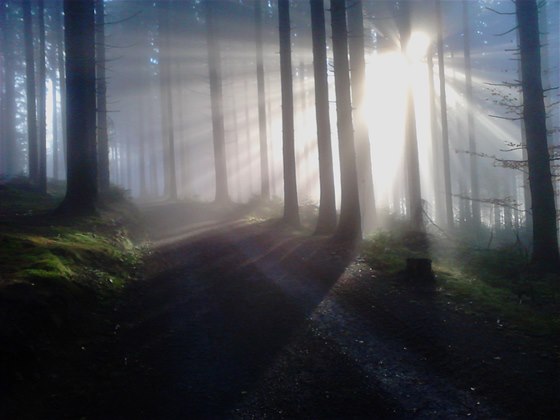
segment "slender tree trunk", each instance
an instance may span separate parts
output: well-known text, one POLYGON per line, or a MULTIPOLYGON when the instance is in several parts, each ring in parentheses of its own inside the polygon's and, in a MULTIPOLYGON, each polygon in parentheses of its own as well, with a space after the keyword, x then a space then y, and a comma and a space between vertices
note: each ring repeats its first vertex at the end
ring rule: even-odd
POLYGON ((430 47, 427 56, 428 79, 429 87, 430 115, 432 142, 432 158, 434 189, 434 215, 436 223, 442 223, 445 219, 445 211, 444 213, 445 204, 442 198, 443 187, 442 186, 442 167, 440 132, 437 117, 434 79, 433 62, 433 47, 430 47))
POLYGON ((538 9, 536 0, 516 0, 516 10, 519 33, 521 60, 523 100, 523 117, 525 125, 533 221, 533 246, 532 263, 541 269, 557 271, 560 267, 560 261, 557 236, 557 226, 555 201, 551 175, 550 162, 547 139, 546 119, 541 74, 541 64, 538 16, 538 9))
POLYGON ((212 117, 213 139, 216 187, 215 196, 215 202, 222 204, 226 204, 230 202, 228 183, 224 121, 221 65, 220 50, 215 23, 214 8, 214 0, 206 0, 205 4, 206 22, 206 30, 208 57, 208 63, 212 117))
POLYGON ((365 106, 366 90, 366 69, 365 62, 363 12, 362 0, 355 0, 348 9, 349 43, 352 99, 354 112, 353 113, 357 154, 358 177, 360 197, 360 207, 364 232, 372 232, 375 227, 376 213, 372 171, 372 167, 368 125, 365 106))
POLYGON ((279 22, 280 60, 282 107, 283 153, 284 189, 284 221, 289 224, 296 227, 300 225, 296 176, 294 125, 293 92, 291 51, 290 19, 289 0, 278 0, 279 22))
POLYGON ((436 0, 436 10, 437 28, 438 32, 437 39, 438 61, 440 89, 440 104, 442 131, 443 163, 444 190, 446 207, 446 220, 448 228, 452 230, 454 223, 451 181, 450 163, 449 140, 447 110, 445 73, 443 43, 443 35, 441 7, 441 0, 436 0))
POLYGON ((45 29, 44 4, 44 0, 38 0, 38 20, 39 42, 38 69, 37 75, 38 79, 37 106, 38 128, 38 146, 39 168, 37 181, 39 191, 43 193, 47 193, 47 176, 46 121, 46 74, 45 51, 45 29))
POLYGON ((59 209, 73 213, 90 213, 95 211, 97 194, 96 117, 95 40, 95 27, 94 4, 93 0, 64 0, 66 51, 66 81, 68 112, 66 118, 68 140, 67 149, 67 188, 66 195, 59 209))
POLYGON ((334 232, 336 225, 335 191, 334 186, 333 165, 328 90, 328 78, 326 44, 326 35, 324 5, 324 0, 310 0, 312 33, 313 51, 313 63, 315 87, 315 103, 318 149, 320 194, 319 212, 315 234, 326 234, 334 232))
POLYGON ((471 189, 471 203, 472 225, 473 229, 478 233, 481 225, 480 204, 479 200, 480 198, 477 158, 476 154, 477 150, 473 109, 474 105, 473 96, 471 63, 470 48, 470 36, 469 13, 468 7, 470 2, 463 0, 463 30, 464 50, 466 89, 467 115, 467 127, 469 142, 469 157, 471 189))
POLYGON ((28 164, 29 176, 32 182, 37 183, 39 179, 39 155, 37 125, 36 90, 34 49, 33 42, 33 29, 31 9, 31 0, 23 0, 23 7, 24 29, 25 56, 26 66, 26 90, 27 112, 28 148, 28 164))
POLYGON ((55 27, 56 41, 58 53, 57 55, 58 63, 60 94, 60 113, 62 122, 61 127, 62 150, 63 158, 62 163, 66 162, 67 152, 67 129, 65 121, 66 121, 66 87, 65 78, 64 39, 64 26, 61 11, 54 13, 53 17, 54 27, 55 27))
POLYGON ((161 103, 162 134, 164 153, 164 184, 165 196, 173 200, 177 200, 177 183, 176 178, 174 125, 173 116, 173 97, 171 89, 170 48, 170 44, 169 9, 171 5, 169 1, 165 1, 159 4, 158 11, 160 57, 159 66, 160 91, 161 103))
POLYGON ((99 191, 104 192, 109 190, 110 182, 109 155, 109 144, 107 122, 107 100, 106 96, 107 90, 106 73, 105 68, 106 64, 105 43, 105 31, 104 0, 96 0, 96 50, 97 94, 97 137, 98 149, 99 191))
POLYGON ((333 49, 337 119, 337 127, 339 143, 341 187, 341 206, 339 223, 335 233, 335 238, 339 240, 356 240, 361 238, 361 223, 356 162, 352 116, 352 106, 350 92, 350 87, 346 17, 346 0, 331 0, 331 17, 333 49))
POLYGON ((259 131, 260 162, 261 182, 261 194, 262 198, 268 200, 270 197, 270 187, 268 161, 268 145, 266 121, 267 117, 266 113, 265 96, 264 70, 263 49, 262 20, 261 0, 254 0, 254 16, 255 26, 256 48, 256 66, 257 82, 259 131))
MULTIPOLYGON (((407 178, 407 211, 412 230, 421 231, 425 229, 424 223, 420 179, 415 109, 412 85, 412 81, 408 80, 407 85, 405 132, 405 155, 407 178)), ((401 47, 404 53, 411 34, 411 17, 410 15, 411 1, 403 1, 399 19, 399 28, 401 43, 401 47)))
POLYGON ((19 158, 16 136, 16 118, 15 83, 14 58, 13 47, 14 49, 14 35, 6 11, 6 7, 1 7, 0 15, 2 19, 0 23, 3 37, 2 39, 4 79, 4 95, 2 99, 2 132, 3 136, 2 140, 4 144, 5 172, 8 175, 15 175, 19 168, 18 162, 19 158))
POLYGON ((52 140, 53 170, 53 178, 58 181, 59 178, 59 136, 58 123, 57 100, 56 80, 53 76, 52 83, 53 88, 52 97, 52 140))

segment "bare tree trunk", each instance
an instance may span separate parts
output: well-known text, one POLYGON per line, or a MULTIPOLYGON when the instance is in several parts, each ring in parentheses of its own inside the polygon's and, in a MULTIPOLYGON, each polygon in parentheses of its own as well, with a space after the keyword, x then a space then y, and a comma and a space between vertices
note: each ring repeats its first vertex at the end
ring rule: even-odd
POLYGON ((476 157, 477 150, 473 112, 474 103, 473 99, 472 78, 470 48, 470 36, 469 13, 468 9, 469 3, 467 0, 463 0, 463 29, 464 51, 466 86, 467 118, 467 126, 469 142, 469 156, 471 189, 470 193, 471 199, 471 204, 472 226, 478 235, 480 231, 481 224, 480 203, 480 194, 478 174, 477 155, 476 157))
POLYGON ((208 63, 212 116, 213 139, 216 183, 215 201, 222 204, 230 202, 228 182, 224 122, 223 105, 222 80, 219 43, 216 34, 217 30, 215 26, 215 21, 213 0, 206 0, 205 4, 206 20, 206 29, 208 56, 208 63))
MULTIPOLYGON (((418 231, 422 231, 425 229, 423 217, 418 151, 416 124, 416 119, 412 83, 409 79, 407 88, 406 109, 405 136, 405 155, 407 178, 407 208, 411 229, 418 231)), ((401 46, 403 53, 410 38, 411 30, 410 15, 411 1, 403 1, 399 19, 399 29, 401 42, 401 46)))
POLYGON ((110 184, 109 153, 109 143, 107 127, 107 100, 106 96, 107 90, 107 85, 105 71, 106 62, 105 45, 105 31, 104 0, 96 0, 96 56, 97 100, 97 135, 98 151, 99 187, 100 191, 108 191, 110 184))
POLYGON ((284 221, 293 226, 299 226, 300 222, 299 214, 296 175, 294 128, 294 121, 293 98, 291 48, 289 0, 278 0, 279 20, 279 30, 280 52, 282 107, 283 151, 284 193, 284 221))
POLYGON ((333 48, 337 118, 337 127, 339 143, 341 182, 341 206, 339 222, 334 237, 339 240, 356 240, 361 238, 361 223, 356 162, 352 116, 352 106, 350 92, 350 87, 346 17, 346 0, 331 0, 331 17, 333 48))
POLYGON ((442 184, 442 164, 440 138, 440 134, 439 125, 437 120, 433 64, 433 47, 430 47, 427 56, 428 80, 429 85, 430 117, 432 141, 433 175, 434 187, 434 216, 436 223, 442 223, 445 219, 445 213, 444 211, 445 205, 442 199, 442 193, 443 189, 442 184))
POLYGON ((315 234, 325 234, 332 233, 336 227, 336 215, 332 149, 329 107, 326 43, 326 34, 324 8, 324 0, 310 0, 313 50, 313 61, 315 88, 315 103, 318 149, 320 194, 319 212, 315 234))
POLYGON ((62 160, 63 165, 65 164, 67 155, 67 128, 65 123, 66 119, 66 83, 64 82, 65 78, 64 41, 64 25, 61 12, 54 12, 53 19, 55 29, 57 49, 58 50, 57 57, 58 61, 57 65, 59 73, 60 99, 61 131, 62 147, 61 146, 63 159, 62 160))
POLYGON ((94 212, 97 198, 97 168, 96 135, 95 27, 94 6, 93 0, 84 0, 80 1, 64 0, 66 51, 66 79, 68 112, 66 116, 68 139, 67 188, 66 195, 61 205, 60 209, 64 211, 89 213, 94 212))
POLYGON ((38 70, 37 74, 38 80, 37 105, 38 141, 38 148, 39 168, 37 182, 39 191, 43 193, 47 193, 47 176, 46 121, 46 74, 45 51, 45 29, 44 4, 44 0, 38 0, 38 21, 39 41, 38 70))
POLYGON ((267 120, 265 100, 264 65, 263 55, 262 24, 262 19, 261 0, 254 0, 254 7, 255 32, 256 42, 256 67, 257 79, 258 101, 259 135, 260 157, 261 187, 261 195, 263 199, 270 199, 270 186, 269 175, 267 133, 266 120, 267 120))
POLYGON ((369 131, 365 113, 366 86, 363 15, 362 6, 362 0, 355 0, 348 10, 349 42, 352 99, 354 112, 353 113, 357 154, 358 177, 360 197, 360 205, 364 232, 370 233, 375 229, 376 214, 369 135, 369 131))
POLYGON ((53 77, 52 82, 53 89, 52 96, 52 136, 53 142, 52 146, 53 162, 53 178, 57 180, 59 179, 59 136, 58 121, 56 80, 53 77))
POLYGON ((541 74, 541 63, 537 0, 516 0, 516 10, 519 32, 522 78, 523 104, 523 117, 525 125, 531 194, 533 225, 533 245, 532 264, 544 270, 556 271, 560 269, 560 261, 557 236, 557 230, 556 209, 551 175, 550 162, 547 139, 546 119, 541 74))
POLYGON ((15 89, 14 55, 13 51, 14 45, 14 36, 11 24, 6 13, 6 7, 1 7, 0 15, 1 19, 0 26, 3 36, 2 40, 4 79, 4 95, 2 99, 2 141, 4 145, 3 151, 4 161, 4 170, 7 175, 15 175, 19 168, 18 163, 19 159, 16 135, 16 122, 15 118, 16 112, 15 89))
POLYGON ((39 155, 38 144, 37 121, 36 96, 35 65, 33 41, 33 29, 31 9, 31 0, 23 0, 23 7, 24 31, 26 74, 26 90, 27 112, 28 148, 28 163, 29 177, 33 183, 37 183, 39 176, 39 155))
POLYGON ((164 195, 171 200, 177 200, 177 187, 175 157, 175 146, 173 116, 173 101, 172 92, 170 88, 171 80, 170 59, 170 43, 169 10, 171 3, 167 0, 159 3, 158 7, 159 41, 160 52, 159 63, 159 70, 162 132, 164 164, 164 195))
POLYGON ((440 104, 442 131, 443 163, 444 190, 446 207, 446 220, 448 228, 452 230, 454 223, 451 181, 450 164, 449 141, 447 110, 445 73, 443 43, 443 34, 441 10, 441 0, 436 0, 436 10, 437 26, 438 34, 437 39, 438 61, 440 89, 440 104))

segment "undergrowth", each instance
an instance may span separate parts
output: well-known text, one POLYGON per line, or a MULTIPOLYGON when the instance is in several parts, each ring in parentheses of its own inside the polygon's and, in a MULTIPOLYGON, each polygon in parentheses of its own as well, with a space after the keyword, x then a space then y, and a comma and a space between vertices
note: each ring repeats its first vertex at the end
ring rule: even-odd
POLYGON ((362 253, 366 261, 374 270, 397 279, 405 268, 407 258, 416 257, 432 258, 435 277, 434 290, 439 298, 438 303, 443 304, 452 301, 465 312, 475 316, 480 316, 494 319, 501 325, 506 323, 527 333, 547 334, 560 332, 560 279, 555 276, 538 276, 530 271, 525 251, 514 245, 503 246, 495 249, 484 249, 462 245, 430 235, 425 235, 428 243, 421 243, 418 234, 410 234, 381 232, 372 236, 364 242, 362 253))

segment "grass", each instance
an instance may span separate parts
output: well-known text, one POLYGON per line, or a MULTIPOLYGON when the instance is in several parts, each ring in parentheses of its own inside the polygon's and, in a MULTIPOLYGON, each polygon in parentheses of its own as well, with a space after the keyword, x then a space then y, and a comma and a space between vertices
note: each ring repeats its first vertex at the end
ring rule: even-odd
POLYGON ((554 276, 538 277, 528 269, 527 259, 524 251, 513 245, 492 249, 483 249, 459 245, 428 236, 429 244, 422 244, 417 234, 404 234, 381 232, 365 241, 362 253, 367 263, 378 272, 390 276, 396 276, 404 270, 407 257, 428 257, 432 259, 436 281, 434 287, 438 294, 437 302, 443 305, 450 301, 469 314, 494 319, 501 324, 507 323, 511 326, 524 332, 532 334, 560 334, 560 279, 554 276))

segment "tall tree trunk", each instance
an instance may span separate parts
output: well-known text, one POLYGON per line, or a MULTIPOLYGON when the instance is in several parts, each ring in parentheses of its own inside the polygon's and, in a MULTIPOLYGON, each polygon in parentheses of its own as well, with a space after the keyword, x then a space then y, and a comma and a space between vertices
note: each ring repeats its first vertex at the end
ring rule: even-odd
POLYGON ((339 222, 334 237, 339 240, 356 240, 361 238, 361 223, 355 148, 352 115, 352 106, 350 92, 350 86, 346 16, 346 0, 331 0, 331 17, 333 49, 337 119, 337 128, 339 143, 341 190, 341 205, 339 222))
POLYGON ((2 45, 4 77, 4 95, 2 99, 1 120, 2 126, 2 141, 4 145, 3 151, 4 159, 4 167, 6 175, 15 175, 19 168, 18 162, 19 160, 16 136, 16 122, 15 118, 16 114, 15 87, 14 55, 13 51, 14 45, 14 36, 10 20, 8 16, 6 7, 1 7, 0 16, 2 20, 0 23, 0 31, 2 31, 2 45))
POLYGON ((449 140, 447 111, 446 90, 445 71, 444 62, 443 29, 441 9, 441 0, 435 0, 436 9, 437 31, 438 32, 437 39, 438 61, 440 89, 440 104, 442 131, 443 163, 444 190, 446 207, 446 220, 448 228, 452 230, 454 223, 451 182, 450 163, 449 140))
POLYGON ((66 82, 68 111, 66 117, 68 140, 67 149, 67 191, 60 209, 74 213, 90 213, 95 211, 97 196, 97 164, 96 141, 96 98, 95 59, 95 27, 94 4, 93 0, 64 0, 64 13, 66 48, 66 82))
MULTIPOLYGON (((412 80, 407 80, 405 132, 405 156, 407 179, 407 209, 411 229, 422 232, 425 228, 424 223, 420 179, 417 136, 416 125, 416 119, 412 84, 412 80)), ((404 53, 406 46, 410 39, 411 31, 411 16, 410 12, 411 5, 411 1, 403 1, 401 4, 402 10, 399 11, 399 30, 401 42, 401 47, 404 53)))
POLYGON ((336 219, 335 194, 333 168, 328 90, 328 78, 326 46, 326 34, 324 8, 324 0, 310 0, 312 33, 313 51, 313 62, 315 89, 315 100, 319 169, 320 193, 319 212, 315 234, 331 234, 336 228, 336 219))
POLYGON ((293 84, 292 75, 290 21, 289 0, 278 0, 279 23, 280 61, 282 108, 283 163, 284 181, 284 213, 283 217, 285 222, 294 226, 299 226, 300 222, 299 214, 296 175, 294 126, 293 84))
POLYGON ((532 263, 541 269, 557 271, 560 267, 560 261, 557 236, 557 230, 556 209, 551 175, 550 162, 547 139, 546 119, 541 74, 541 63, 537 0, 516 0, 516 9, 520 46, 522 78, 523 104, 523 117, 525 125, 530 186, 531 192, 533 231, 533 246, 532 263))
POLYGON ((428 81, 429 87, 430 115, 430 123, 432 139, 432 158, 434 189, 434 216, 436 223, 441 223, 445 221, 445 204, 442 198, 443 187, 442 178, 442 169, 441 146, 439 125, 436 113, 437 113, 434 78, 433 53, 433 46, 431 46, 427 54, 428 81))
POLYGON ((38 187, 39 191, 43 193, 47 193, 47 165, 46 132, 46 74, 45 51, 45 29, 44 6, 44 0, 38 0, 38 20, 39 42, 38 69, 37 116, 38 114, 38 152, 39 158, 38 187))
POLYGON ((376 213, 372 171, 372 167, 368 125, 365 106, 366 86, 364 35, 362 0, 355 0, 348 9, 349 43, 351 78, 351 85, 356 147, 357 151, 357 163, 361 213, 364 232, 371 233, 375 227, 376 213))
POLYGON ((53 166, 53 177, 56 181, 59 179, 59 135, 58 122, 57 101, 57 97, 56 80, 53 76, 52 81, 53 90, 52 95, 52 144, 53 166))
POLYGON ((481 223, 480 204, 479 200, 480 196, 477 159, 476 155, 477 151, 473 111, 474 103, 473 99, 472 78, 470 48, 470 36, 469 13, 468 7, 470 2, 463 0, 463 30, 464 50, 466 89, 467 115, 467 125, 469 144, 469 154, 470 176, 471 189, 470 193, 471 197, 471 204, 472 226, 476 233, 480 232, 481 223))
POLYGON ((29 177, 33 183, 37 183, 39 179, 39 155, 37 125, 36 90, 34 49, 33 42, 33 29, 31 9, 31 0, 23 0, 24 37, 25 49, 26 73, 26 91, 27 113, 28 147, 28 163, 29 177))
POLYGON ((170 62, 171 58, 170 49, 170 38, 169 15, 170 2, 166 0, 159 4, 158 11, 160 57, 159 66, 160 92, 161 104, 162 134, 164 153, 164 186, 165 196, 173 200, 177 200, 177 183, 176 178, 174 124, 173 121, 173 97, 171 89, 171 77, 170 62))
POLYGON ((62 150, 63 156, 63 163, 66 162, 67 152, 67 127, 65 122, 66 120, 66 92, 65 73, 64 44, 64 27, 61 10, 53 14, 53 21, 55 29, 57 49, 58 51, 57 57, 58 61, 57 65, 59 73, 60 99, 60 113, 62 122, 61 127, 62 150))
POLYGON ((97 138, 98 152, 99 190, 102 192, 109 190, 110 182, 109 155, 109 144, 107 122, 107 100, 106 95, 107 91, 106 72, 105 68, 106 64, 105 43, 105 31, 104 0, 96 0, 96 55, 97 99, 97 138))
POLYGON ((228 183, 225 136, 223 102, 222 82, 220 50, 215 23, 214 8, 214 0, 206 0, 205 4, 206 22, 206 30, 208 57, 208 63, 212 117, 213 140, 214 152, 215 174, 216 189, 215 194, 215 202, 222 204, 230 202, 228 183))
POLYGON ((254 0, 254 17, 255 27, 256 49, 256 68, 257 82, 259 133, 260 161, 261 183, 261 197, 267 200, 270 198, 270 186, 268 160, 268 145, 266 121, 267 117, 266 113, 265 96, 264 68, 263 51, 262 19, 261 0, 254 0))

